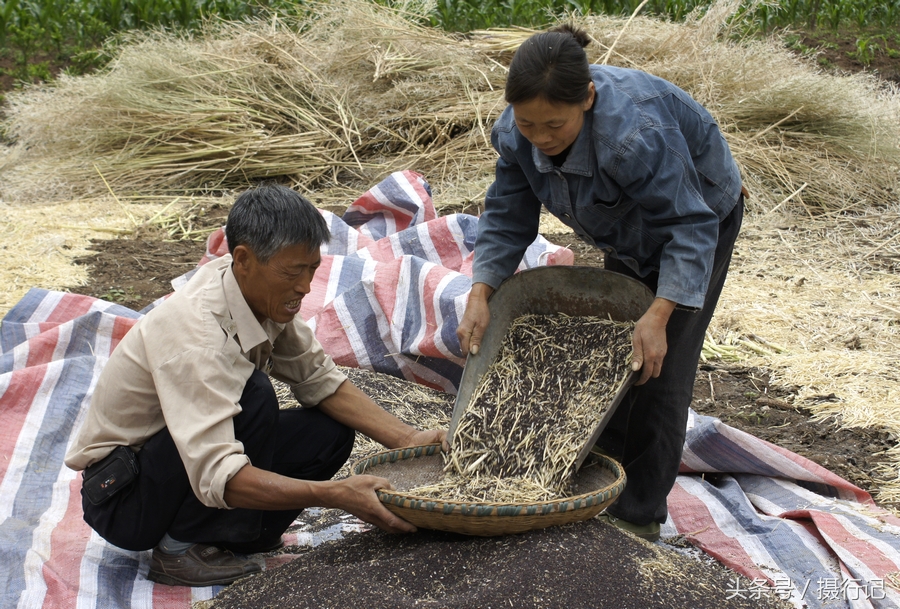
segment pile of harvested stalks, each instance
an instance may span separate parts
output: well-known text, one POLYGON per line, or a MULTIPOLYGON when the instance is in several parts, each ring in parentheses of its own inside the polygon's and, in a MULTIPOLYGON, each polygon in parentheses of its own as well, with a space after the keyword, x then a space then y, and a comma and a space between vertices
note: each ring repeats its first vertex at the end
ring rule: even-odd
POLYGON ((290 22, 278 18, 238 23, 210 23, 203 34, 190 38, 159 32, 129 34, 114 51, 115 59, 104 71, 76 78, 62 75, 55 85, 10 96, 6 133, 20 145, 0 163, 2 195, 6 200, 81 195, 105 189, 105 181, 119 194, 196 194, 241 189, 259 180, 282 179, 307 192, 340 183, 353 184, 359 193, 394 170, 413 168, 432 178, 471 180, 473 170, 492 162, 486 118, 497 113, 505 71, 457 38, 420 24, 420 17, 365 1, 337 0, 316 4, 305 20, 290 22))
POLYGON ((556 315, 523 315, 510 325, 497 357, 477 387, 457 426, 446 461, 444 479, 435 485, 415 489, 410 493, 449 500, 492 502, 525 502, 550 500, 567 496, 578 454, 626 380, 630 369, 632 323, 613 321, 597 317, 575 317, 556 315))
MULTIPOLYGON (((274 18, 243 23, 211 23, 206 31, 190 39, 164 33, 134 34, 112 50, 114 59, 105 70, 89 76, 60 78, 56 83, 9 94, 1 130, 16 146, 0 158, 0 197, 6 201, 28 201, 105 192, 104 179, 120 195, 142 194, 197 195, 240 189, 260 179, 278 178, 313 196, 340 183, 360 193, 397 168, 420 171, 449 203, 479 202, 489 184, 496 156, 489 142, 491 123, 504 108, 503 91, 510 54, 532 32, 524 29, 491 30, 463 38, 425 25, 413 2, 401 10, 362 0, 335 0, 314 5, 305 19, 293 23, 274 18)), ((822 73, 813 62, 794 57, 779 40, 737 40, 739 0, 718 0, 703 16, 676 23, 638 16, 633 21, 599 14, 574 18, 596 41, 587 48, 590 61, 646 70, 680 85, 711 111, 724 131, 753 196, 748 204, 755 210, 794 209, 813 214, 862 205, 894 203, 900 152, 897 91, 865 76, 839 77, 822 73)))

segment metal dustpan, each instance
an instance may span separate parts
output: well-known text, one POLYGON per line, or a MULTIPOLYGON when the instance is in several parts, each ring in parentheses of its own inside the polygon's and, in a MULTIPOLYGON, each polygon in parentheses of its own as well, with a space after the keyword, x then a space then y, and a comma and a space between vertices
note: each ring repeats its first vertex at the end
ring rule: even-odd
MULTIPOLYGON (((482 340, 478 354, 467 356, 449 427, 448 439, 452 439, 459 421, 482 378, 499 353, 502 341, 511 323, 520 316, 528 314, 548 315, 558 313, 574 316, 593 316, 608 317, 615 321, 636 321, 648 309, 654 298, 653 294, 645 285, 627 276, 595 267, 559 266, 547 266, 522 271, 505 280, 492 295, 489 301, 491 321, 482 340)), ((616 395, 600 422, 580 450, 576 463, 576 471, 586 458, 630 386, 637 378, 637 373, 631 373, 622 388, 616 395)))

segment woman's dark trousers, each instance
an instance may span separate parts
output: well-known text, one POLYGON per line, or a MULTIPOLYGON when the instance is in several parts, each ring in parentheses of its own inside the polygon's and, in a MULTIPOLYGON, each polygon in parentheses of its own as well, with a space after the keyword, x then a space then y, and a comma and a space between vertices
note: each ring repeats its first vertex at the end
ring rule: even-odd
MULTIPOLYGON (((691 403, 694 383, 705 334, 725 282, 733 248, 743 218, 743 197, 719 226, 719 235, 713 268, 704 304, 700 311, 676 309, 672 314, 666 328, 668 348, 659 378, 652 378, 643 385, 633 387, 626 395, 601 436, 598 445, 612 454, 621 455, 627 478, 626 487, 618 499, 607 511, 616 517, 638 525, 646 525, 653 521, 663 523, 667 517, 666 497, 674 485, 678 472, 682 454, 689 408, 691 403)), ((619 260, 607 257, 605 268, 639 279, 655 293, 658 279, 658 272, 642 279, 619 260)))

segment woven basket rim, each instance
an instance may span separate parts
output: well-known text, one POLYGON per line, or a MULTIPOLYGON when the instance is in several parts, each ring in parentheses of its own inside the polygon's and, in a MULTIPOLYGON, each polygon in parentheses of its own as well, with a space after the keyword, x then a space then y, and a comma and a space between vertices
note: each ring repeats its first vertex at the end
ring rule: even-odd
MULTIPOLYGON (((600 489, 578 495, 545 501, 517 502, 471 502, 440 499, 411 494, 406 492, 383 489, 376 490, 379 498, 383 503, 389 503, 392 496, 404 501, 433 504, 435 506, 456 506, 468 510, 482 506, 486 508, 501 508, 538 506, 538 507, 568 504, 566 509, 553 511, 563 512, 582 508, 576 507, 587 499, 607 492, 624 481, 626 476, 621 464, 605 455, 593 454, 615 477, 614 481, 600 489)), ((422 456, 430 456, 440 449, 441 443, 382 450, 360 459, 354 463, 351 469, 352 475, 361 475, 365 473, 365 468, 375 459, 386 457, 385 461, 392 462, 422 456)))

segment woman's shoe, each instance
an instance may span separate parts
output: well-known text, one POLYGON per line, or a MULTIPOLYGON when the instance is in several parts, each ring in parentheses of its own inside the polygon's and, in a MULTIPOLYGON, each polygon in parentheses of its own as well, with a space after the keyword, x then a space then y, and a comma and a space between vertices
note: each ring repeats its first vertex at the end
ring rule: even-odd
POLYGON ((597 519, 634 535, 650 542, 657 542, 660 538, 660 524, 656 522, 652 522, 646 525, 637 525, 614 516, 604 511, 596 517, 597 519))

